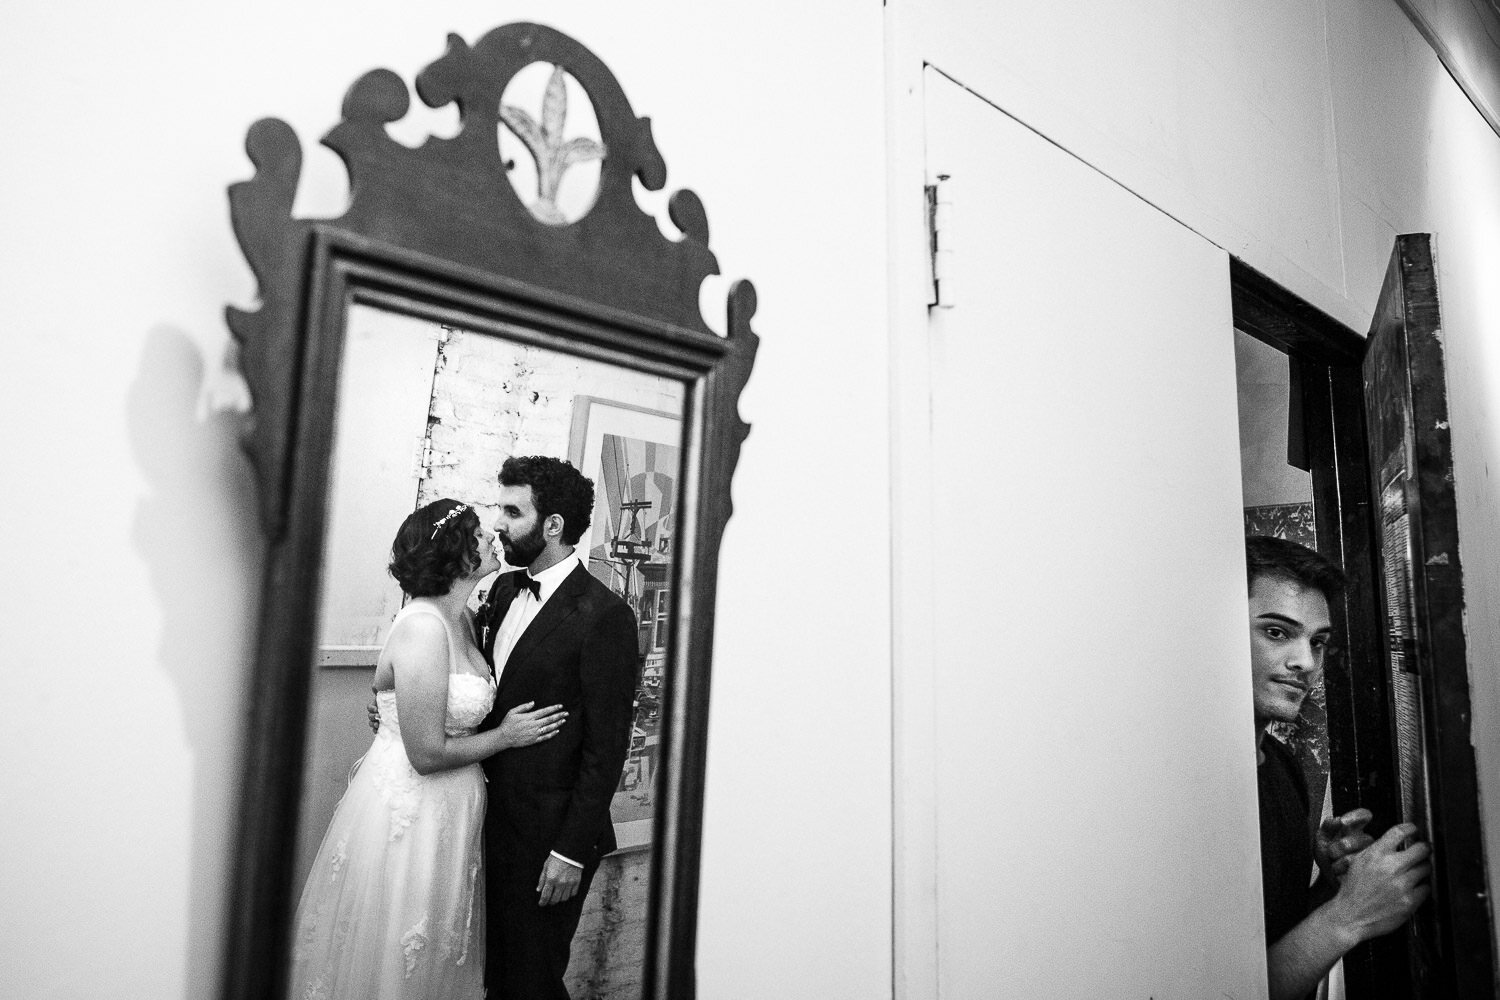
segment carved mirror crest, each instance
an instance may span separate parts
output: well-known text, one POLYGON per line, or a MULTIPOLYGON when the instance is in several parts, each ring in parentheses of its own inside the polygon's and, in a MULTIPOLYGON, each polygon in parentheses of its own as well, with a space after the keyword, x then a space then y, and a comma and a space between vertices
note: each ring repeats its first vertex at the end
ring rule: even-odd
MULTIPOLYGON (((343 118, 322 140, 342 158, 351 180, 348 210, 335 220, 292 217, 303 153, 291 127, 273 118, 255 123, 245 141, 256 175, 229 188, 234 229, 259 284, 258 308, 226 310, 255 407, 244 442, 257 474, 262 525, 269 544, 246 746, 246 770, 223 993, 227 998, 286 996, 295 906, 354 759, 371 744, 365 715, 374 664, 404 595, 384 571, 398 525, 417 508, 446 496, 471 504, 487 528, 502 505, 496 474, 507 455, 544 454, 568 460, 595 482, 594 510, 576 551, 582 567, 630 607, 636 676, 628 752, 609 809, 615 850, 600 861, 573 946, 568 982, 575 996, 690 997, 692 989, 707 703, 718 544, 731 510, 728 488, 747 429, 736 409, 756 351, 753 286, 738 281, 727 294, 727 336, 712 333, 699 314, 700 285, 718 271, 702 203, 685 189, 667 200, 675 239, 637 204, 632 182, 661 191, 667 172, 646 118, 637 117, 611 72, 581 44, 543 25, 513 24, 492 30, 472 46, 450 34, 446 52, 416 75, 415 92, 428 107, 457 106, 460 130, 411 149, 387 134, 410 110, 407 84, 388 69, 365 73, 344 97, 343 118)), ((456 946, 424 927, 406 940, 407 963, 456 946)))

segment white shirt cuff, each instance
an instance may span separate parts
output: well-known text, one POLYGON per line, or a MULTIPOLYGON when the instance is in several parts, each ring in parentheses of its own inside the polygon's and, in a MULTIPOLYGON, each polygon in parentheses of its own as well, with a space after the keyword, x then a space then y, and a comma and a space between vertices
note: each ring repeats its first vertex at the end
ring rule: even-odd
POLYGON ((552 857, 564 862, 576 868, 583 869, 583 865, 554 851, 549 852, 552 857))

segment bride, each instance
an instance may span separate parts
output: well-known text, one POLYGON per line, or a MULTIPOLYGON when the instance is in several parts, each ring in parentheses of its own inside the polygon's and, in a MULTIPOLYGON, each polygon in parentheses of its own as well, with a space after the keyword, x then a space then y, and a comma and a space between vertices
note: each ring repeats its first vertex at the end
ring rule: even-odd
POLYGON ((473 619, 466 602, 479 581, 500 567, 493 538, 471 506, 445 498, 423 506, 405 519, 393 544, 390 571, 410 599, 395 619, 373 675, 380 728, 335 812, 312 867, 296 912, 290 997, 294 1000, 464 1000, 483 997, 485 920, 481 844, 487 794, 479 761, 498 752, 552 738, 566 719, 560 705, 534 710, 529 702, 509 712, 497 728, 477 733, 495 698, 495 679, 474 641, 473 619))

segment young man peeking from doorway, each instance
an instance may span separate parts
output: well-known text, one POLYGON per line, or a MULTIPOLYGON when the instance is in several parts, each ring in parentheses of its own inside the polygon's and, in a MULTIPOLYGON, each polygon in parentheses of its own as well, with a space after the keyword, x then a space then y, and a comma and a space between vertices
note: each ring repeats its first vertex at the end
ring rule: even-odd
POLYGON ((1363 808, 1325 819, 1310 836, 1310 803, 1299 765, 1286 745, 1266 731, 1272 722, 1294 722, 1306 696, 1321 674, 1332 631, 1329 607, 1343 587, 1343 573, 1320 554, 1293 542, 1271 537, 1252 537, 1246 540, 1251 652, 1267 958, 1271 1000, 1298 1000, 1311 995, 1332 966, 1355 945, 1398 928, 1428 896, 1429 847, 1421 842, 1402 845, 1418 832, 1412 823, 1396 824, 1377 840, 1363 830, 1373 815, 1363 808), (1319 873, 1315 884, 1310 876, 1315 863, 1319 873))

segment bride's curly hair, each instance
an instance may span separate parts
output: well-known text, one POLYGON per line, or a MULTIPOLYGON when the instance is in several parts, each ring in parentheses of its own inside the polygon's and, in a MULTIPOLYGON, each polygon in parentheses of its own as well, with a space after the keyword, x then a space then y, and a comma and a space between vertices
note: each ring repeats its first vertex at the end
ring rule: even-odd
POLYGON ((456 580, 477 568, 482 562, 475 533, 481 523, 473 507, 448 498, 431 502, 416 510, 404 520, 393 543, 388 569, 406 594, 412 597, 440 596, 448 592, 456 580))

